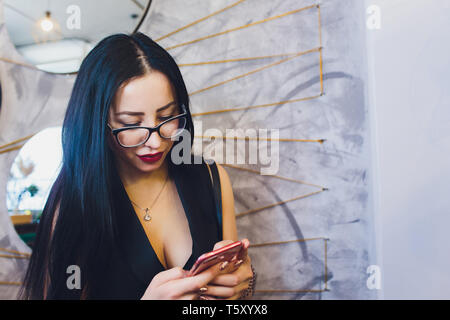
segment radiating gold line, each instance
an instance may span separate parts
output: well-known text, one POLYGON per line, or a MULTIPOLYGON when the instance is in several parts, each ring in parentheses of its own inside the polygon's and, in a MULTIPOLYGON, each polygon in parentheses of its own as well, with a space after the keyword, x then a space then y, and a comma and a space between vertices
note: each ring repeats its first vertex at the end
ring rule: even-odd
POLYGON ((4 248, 0 248, 0 251, 11 253, 12 253, 20 255, 29 257, 31 255, 28 253, 22 252, 15 250, 8 249, 4 248))
POLYGON ((318 19, 319 39, 319 43, 320 47, 319 56, 320 76, 321 94, 325 93, 324 92, 323 73, 323 61, 322 42, 322 36, 321 17, 321 12, 320 5, 317 5, 318 11, 318 19))
POLYGON ((263 289, 253 291, 256 293, 297 293, 310 292, 314 293, 330 291, 327 287, 327 255, 326 246, 329 239, 324 237, 318 237, 316 238, 299 239, 284 241, 270 242, 254 244, 250 244, 249 248, 255 247, 259 247, 273 245, 279 245, 288 243, 299 242, 303 242, 315 240, 324 240, 324 244, 325 252, 324 259, 325 275, 324 273, 325 281, 325 289, 311 289, 289 290, 285 289, 273 290, 267 290, 263 289))
POLYGON ((317 142, 322 144, 325 140, 326 139, 296 139, 282 138, 278 139, 270 138, 250 137, 245 137, 225 136, 213 136, 195 135, 194 138, 210 139, 214 138, 215 139, 219 139, 232 140, 230 139, 244 140, 249 141, 247 140, 266 141, 270 141, 289 142, 317 142))
POLYGON ((17 61, 13 60, 8 58, 0 57, 0 61, 2 61, 13 64, 22 66, 33 69, 34 70, 39 70, 38 68, 32 65, 17 61))
MULTIPOLYGON (((311 186, 321 189, 317 191, 302 195, 286 200, 281 201, 260 207, 236 214, 236 218, 252 213, 256 212, 270 208, 289 202, 297 200, 328 190, 329 189, 315 184, 309 183, 299 180, 280 176, 276 175, 268 175, 269 177, 276 178, 283 180, 311 186)), ((255 170, 234 165, 223 163, 222 166, 229 167, 236 169, 250 172, 256 174, 261 174, 255 170)))
POLYGON ((325 290, 329 290, 327 288, 327 239, 325 239, 324 244, 324 253, 325 269, 325 290))
POLYGON ((320 290, 314 289, 309 289, 311 290, 306 289, 304 290, 256 290, 253 292, 258 293, 309 293, 307 292, 315 293, 324 292, 329 290, 323 289, 318 289, 320 290))
POLYGON ((135 0, 129 0, 132 2, 140 9, 143 10, 145 9, 145 7, 137 1, 135 0))
POLYGON ((25 144, 21 145, 10 148, 2 150, 0 150, 0 154, 6 153, 9 152, 20 149, 20 147, 21 149, 24 145, 25 144))
POLYGON ((22 138, 20 138, 6 144, 0 146, 0 154, 1 154, 13 151, 22 148, 25 144, 20 145, 6 149, 5 148, 7 147, 18 143, 29 139, 33 137, 33 136, 37 134, 35 133, 22 138))
POLYGON ((264 246, 277 245, 290 243, 297 242, 302 242, 318 240, 327 240, 327 238, 323 237, 317 237, 315 238, 308 238, 289 240, 285 241, 269 242, 253 244, 250 244, 249 248, 250 247, 259 247, 264 246))
POLYGON ((247 76, 261 71, 274 66, 277 65, 281 64, 288 61, 300 56, 314 52, 316 52, 320 51, 320 48, 316 48, 306 51, 300 52, 291 57, 286 58, 270 64, 264 66, 251 71, 232 78, 215 84, 199 90, 193 92, 189 94, 189 96, 193 96, 194 95, 205 91, 222 85, 230 82, 247 76))
POLYGON ((267 107, 276 106, 285 104, 290 103, 305 101, 311 100, 321 97, 320 93, 319 95, 308 97, 296 99, 282 101, 266 104, 243 107, 240 107, 224 109, 215 110, 211 111, 196 113, 192 113, 191 116, 193 117, 197 116, 201 116, 227 112, 238 111, 246 110, 250 109, 267 107))
POLYGON ((22 282, 14 282, 4 281, 0 281, 0 285, 16 285, 18 286, 22 285, 22 282))
POLYGON ((321 9, 320 5, 317 5, 318 13, 318 19, 319 25, 318 23, 319 31, 318 29, 319 33, 319 43, 321 48, 322 46, 322 34, 321 17, 321 9))
POLYGON ((267 209, 280 205, 293 201, 301 199, 324 191, 326 189, 321 189, 323 190, 316 191, 303 195, 299 196, 286 200, 281 201, 274 203, 261 207, 253 209, 237 214, 236 213, 236 218, 249 214, 253 213, 267 209))
POLYGON ((250 57, 244 58, 240 58, 221 60, 211 61, 192 63, 186 63, 178 64, 179 67, 194 66, 206 65, 213 64, 217 64, 233 62, 248 61, 255 60, 259 60, 273 58, 284 56, 292 56, 298 54, 296 53, 281 53, 283 54, 279 54, 264 56, 250 57))
POLYGON ((157 42, 172 35, 188 28, 192 26, 208 19, 237 5, 247 0, 240 0, 230 5, 211 14, 195 21, 189 24, 161 37, 154 41, 156 41, 157 42))
POLYGON ((12 255, 8 255, 0 254, 0 257, 3 258, 19 259, 28 259, 30 258, 26 256, 12 255))
POLYGON ((21 142, 25 140, 27 140, 34 136, 37 133, 33 134, 32 134, 22 138, 17 139, 11 142, 0 146, 0 149, 2 149, 11 145, 21 142))
POLYGON ((294 10, 275 16, 271 17, 261 20, 245 25, 235 28, 230 29, 217 33, 203 37, 195 39, 194 40, 179 44, 169 47, 165 48, 167 51, 175 48, 195 43, 208 39, 222 35, 239 30, 246 28, 263 23, 280 18, 299 12, 310 9, 318 6, 316 5, 313 5, 309 6, 294 10))
MULTIPOLYGON (((267 177, 277 178, 278 179, 296 183, 301 184, 312 186, 320 189, 324 189, 328 189, 322 186, 310 183, 304 181, 291 178, 289 178, 277 175, 268 175, 267 177)), ((251 169, 234 165, 223 163, 222 166, 224 166, 236 169, 250 172, 259 175, 260 173, 256 170, 251 169)))

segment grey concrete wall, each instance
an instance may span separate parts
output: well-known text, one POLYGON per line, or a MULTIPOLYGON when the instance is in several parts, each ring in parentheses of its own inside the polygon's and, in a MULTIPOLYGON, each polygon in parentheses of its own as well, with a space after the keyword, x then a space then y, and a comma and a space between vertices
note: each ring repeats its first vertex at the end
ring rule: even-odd
MULTIPOLYGON (((305 290, 299 293, 257 293, 255 299, 374 299, 378 292, 369 290, 366 285, 368 265, 376 264, 371 200, 370 141, 366 102, 366 80, 364 7, 359 0, 326 0, 321 3, 324 86, 325 95, 316 99, 264 108, 198 117, 204 132, 207 128, 229 129, 234 128, 278 128, 281 138, 314 139, 327 139, 324 144, 309 142, 280 142, 280 167, 277 174, 319 185, 330 189, 311 196, 237 218, 239 237, 248 237, 253 244, 316 237, 328 238, 325 259, 324 239, 251 248, 250 253, 259 276, 256 290, 305 290)), ((3 89, 3 104, 0 116, 0 145, 50 126, 61 124, 74 77, 49 74, 0 61, 0 78, 3 89)), ((215 60, 262 56, 303 51, 319 47, 318 9, 313 8, 292 15, 178 48, 169 51, 179 64, 215 60)), ((192 113, 225 108, 242 107, 320 95, 319 53, 313 52, 221 86, 191 96, 192 113)), ((163 48, 318 3, 312 0, 279 0, 275 1, 247 0, 238 6, 161 41, 163 48)), ((314 187, 247 173, 228 167, 234 190, 237 213, 315 191, 314 187)), ((179 0, 161 1, 155 0, 140 30, 155 39, 234 2, 222 0, 218 1, 193 0, 188 2, 179 0)), ((281 58, 268 59, 181 68, 190 93, 277 61, 281 58)), ((0 246, 29 251, 15 233, 6 211, 5 189, 7 174, 17 151, 0 155, 0 246)), ((27 262, 0 259, 0 277, 9 281, 21 280, 27 262)), ((2 26, 0 30, 0 56, 21 60, 8 39, 7 30, 2 26)), ((16 288, 0 285, 0 297, 13 298, 16 288)))

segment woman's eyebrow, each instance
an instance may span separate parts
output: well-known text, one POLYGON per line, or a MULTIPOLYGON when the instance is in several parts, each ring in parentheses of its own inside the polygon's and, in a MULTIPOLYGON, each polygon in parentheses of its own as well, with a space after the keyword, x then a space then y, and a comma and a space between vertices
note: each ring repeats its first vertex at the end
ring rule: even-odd
POLYGON ((128 111, 125 111, 121 112, 115 113, 116 116, 123 115, 140 116, 142 116, 146 114, 142 112, 134 112, 128 111))
POLYGON ((173 101, 164 106, 159 108, 159 109, 156 110, 156 112, 159 112, 164 110, 168 108, 173 105, 175 105, 175 101, 173 101))
MULTIPOLYGON (((127 111, 123 111, 121 112, 115 113, 116 116, 124 114, 128 115, 137 116, 142 116, 146 114, 143 112, 135 112, 127 111)), ((156 112, 159 112, 164 110, 175 104, 175 101, 172 101, 166 105, 157 109, 156 112)))

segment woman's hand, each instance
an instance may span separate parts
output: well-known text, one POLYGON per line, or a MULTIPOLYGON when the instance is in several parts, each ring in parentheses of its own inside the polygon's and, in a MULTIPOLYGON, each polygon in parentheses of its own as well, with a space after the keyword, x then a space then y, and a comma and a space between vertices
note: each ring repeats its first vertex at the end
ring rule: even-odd
POLYGON ((188 271, 184 270, 180 267, 175 267, 157 274, 152 280, 145 292, 141 300, 152 300, 156 299, 165 300, 194 300, 198 299, 200 289, 220 274, 227 271, 221 270, 219 265, 215 265, 200 273, 195 276, 187 277, 188 271))
MULTIPOLYGON (((248 239, 242 239, 243 247, 237 258, 226 265, 222 272, 213 278, 206 287, 208 289, 202 291, 200 298, 203 299, 220 299, 235 300, 240 298, 243 292, 248 288, 250 279, 254 276, 251 267, 251 260, 248 254, 248 248, 250 244, 248 239)), ((214 250, 234 242, 230 240, 225 240, 215 243, 214 250)))

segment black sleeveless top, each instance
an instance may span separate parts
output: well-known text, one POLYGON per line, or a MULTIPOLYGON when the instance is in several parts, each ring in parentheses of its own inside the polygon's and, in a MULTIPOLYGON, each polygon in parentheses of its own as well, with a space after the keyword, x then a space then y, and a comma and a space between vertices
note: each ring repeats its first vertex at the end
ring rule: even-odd
MULTIPOLYGON (((88 299, 140 299, 155 275, 165 270, 152 247, 142 225, 137 216, 119 177, 115 175, 114 180, 115 189, 114 195, 117 211, 118 233, 116 248, 111 253, 110 263, 90 293, 88 299)), ((193 243, 192 254, 182 269, 189 270, 200 255, 213 249, 214 244, 223 239, 222 230, 222 210, 220 200, 220 183, 216 163, 210 165, 218 195, 214 191, 209 171, 202 157, 201 164, 190 163, 192 164, 169 165, 169 173, 174 181, 188 221, 193 243)))

